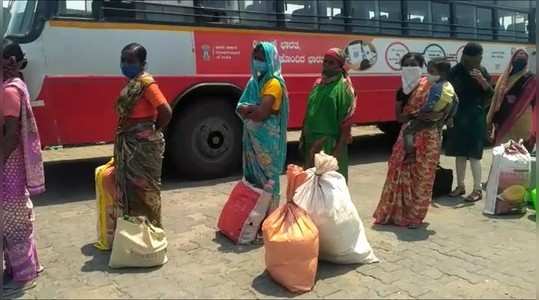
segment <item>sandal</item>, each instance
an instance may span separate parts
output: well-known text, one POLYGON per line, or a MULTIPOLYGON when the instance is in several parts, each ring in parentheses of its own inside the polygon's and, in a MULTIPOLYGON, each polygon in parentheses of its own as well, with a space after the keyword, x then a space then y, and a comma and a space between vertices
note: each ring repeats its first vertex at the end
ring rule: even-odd
POLYGON ((457 186, 450 194, 449 192, 449 197, 458 197, 463 195, 467 192, 465 192, 465 188, 460 186, 457 186))
POLYGON ((482 199, 482 191, 480 190, 476 190, 473 192, 464 199, 465 202, 467 202, 471 203, 476 202, 482 199))

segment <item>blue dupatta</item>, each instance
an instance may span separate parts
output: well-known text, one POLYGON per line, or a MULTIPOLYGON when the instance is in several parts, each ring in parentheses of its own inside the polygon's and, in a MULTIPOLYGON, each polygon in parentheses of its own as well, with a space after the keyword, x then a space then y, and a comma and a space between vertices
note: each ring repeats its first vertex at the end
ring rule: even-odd
POLYGON ((255 72, 253 66, 251 66, 251 77, 239 101, 238 106, 255 105, 260 105, 262 100, 261 91, 267 81, 273 78, 277 79, 280 83, 283 90, 281 106, 278 114, 272 114, 265 120, 261 122, 255 122, 251 120, 241 118, 243 122, 243 173, 245 180, 257 187, 262 189, 266 183, 270 180, 274 181, 273 190, 273 200, 272 207, 278 206, 280 193, 280 183, 279 179, 285 165, 287 145, 288 101, 288 97, 285 83, 281 73, 281 66, 277 50, 273 44, 266 42, 261 43, 265 56, 268 71, 260 80, 255 72))

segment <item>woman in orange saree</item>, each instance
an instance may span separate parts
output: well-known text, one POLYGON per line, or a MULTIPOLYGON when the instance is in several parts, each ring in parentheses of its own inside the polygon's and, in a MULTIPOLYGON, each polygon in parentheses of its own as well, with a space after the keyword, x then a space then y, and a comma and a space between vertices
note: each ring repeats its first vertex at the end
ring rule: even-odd
MULTIPOLYGON (((406 161, 402 130, 393 148, 392 154, 388 163, 388 173, 379 204, 373 216, 376 224, 389 224, 414 228, 421 224, 427 213, 431 200, 435 174, 441 151, 441 133, 437 125, 432 128, 426 128, 417 132, 415 137, 416 157, 414 161, 406 161)), ((419 111, 426 101, 431 84, 426 78, 421 76, 424 60, 421 54, 409 53, 403 57, 401 64, 403 68, 402 76, 403 88, 398 92, 397 107, 397 114, 400 122, 404 123, 411 118, 418 116, 419 111)))

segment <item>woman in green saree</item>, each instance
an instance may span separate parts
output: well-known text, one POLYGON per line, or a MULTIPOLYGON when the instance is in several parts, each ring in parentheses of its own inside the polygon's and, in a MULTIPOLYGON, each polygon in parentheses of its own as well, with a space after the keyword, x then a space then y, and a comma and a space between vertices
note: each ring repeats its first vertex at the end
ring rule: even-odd
POLYGON ((309 96, 307 109, 300 143, 305 159, 305 168, 311 168, 314 164, 314 155, 322 150, 326 153, 332 155, 337 158, 339 165, 339 172, 348 179, 348 150, 347 145, 351 140, 351 118, 355 110, 355 93, 350 79, 344 68, 345 60, 344 50, 334 48, 327 51, 324 57, 322 76, 316 82, 309 96))

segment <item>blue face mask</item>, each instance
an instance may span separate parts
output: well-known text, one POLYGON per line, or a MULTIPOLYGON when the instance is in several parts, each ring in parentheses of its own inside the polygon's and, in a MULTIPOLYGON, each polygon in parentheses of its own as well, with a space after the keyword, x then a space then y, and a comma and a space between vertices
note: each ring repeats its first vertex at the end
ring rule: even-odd
POLYGON ((142 72, 142 69, 140 65, 136 64, 121 64, 121 71, 123 75, 130 79, 132 79, 142 72))
POLYGON ((253 66, 255 73, 259 76, 260 76, 266 73, 268 69, 268 67, 266 63, 255 59, 254 61, 253 59, 253 66))

